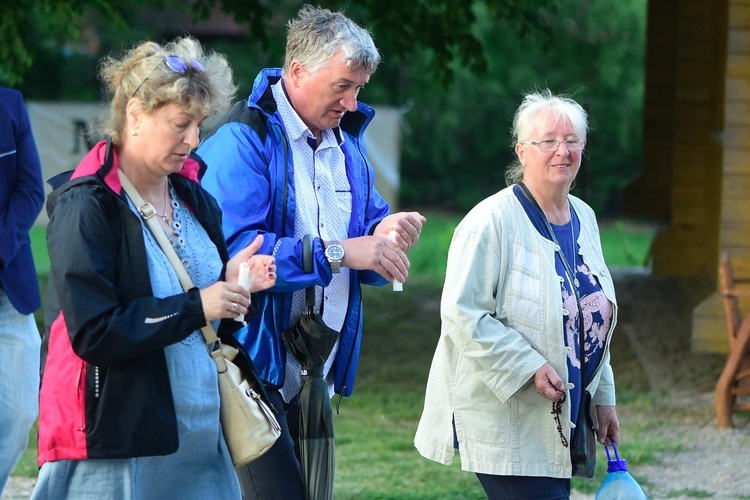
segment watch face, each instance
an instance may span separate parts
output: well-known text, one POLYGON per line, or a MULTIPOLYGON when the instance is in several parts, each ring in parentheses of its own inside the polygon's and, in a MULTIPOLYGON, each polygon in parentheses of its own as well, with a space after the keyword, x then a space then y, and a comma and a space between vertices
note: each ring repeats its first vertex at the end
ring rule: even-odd
POLYGON ((344 251, 342 246, 337 244, 330 244, 326 249, 325 254, 330 260, 334 260, 338 261, 342 260, 344 255, 344 251))

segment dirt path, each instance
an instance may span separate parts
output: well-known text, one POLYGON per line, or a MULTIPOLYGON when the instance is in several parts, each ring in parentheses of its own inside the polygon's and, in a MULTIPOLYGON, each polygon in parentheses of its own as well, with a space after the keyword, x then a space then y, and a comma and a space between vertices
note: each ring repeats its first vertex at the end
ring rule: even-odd
POLYGON ((16 500, 29 499, 36 481, 34 478, 30 478, 15 476, 11 476, 7 483, 0 499, 3 500, 16 500))

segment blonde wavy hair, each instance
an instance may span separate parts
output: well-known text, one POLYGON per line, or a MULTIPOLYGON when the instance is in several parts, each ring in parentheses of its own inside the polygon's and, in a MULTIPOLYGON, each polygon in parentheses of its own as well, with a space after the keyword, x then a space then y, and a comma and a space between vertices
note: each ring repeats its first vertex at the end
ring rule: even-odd
POLYGON ((152 112, 169 103, 175 103, 187 109, 197 106, 206 117, 228 108, 237 90, 231 68, 223 55, 214 52, 206 54, 201 45, 194 37, 179 37, 163 45, 150 41, 143 42, 131 49, 120 59, 108 55, 100 63, 99 75, 111 100, 108 114, 99 125, 99 133, 110 138, 115 145, 121 145, 126 122, 126 106, 131 98, 138 97, 145 112, 152 112), (166 62, 170 56, 176 56, 184 62, 187 69, 182 73, 174 71, 166 62))

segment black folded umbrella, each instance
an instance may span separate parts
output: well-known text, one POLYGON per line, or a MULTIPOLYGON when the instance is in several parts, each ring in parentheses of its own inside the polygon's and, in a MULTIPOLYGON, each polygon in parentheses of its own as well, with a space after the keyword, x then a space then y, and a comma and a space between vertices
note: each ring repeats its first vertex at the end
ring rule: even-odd
MULTIPOLYGON (((298 397, 300 416, 300 425, 299 429, 301 464, 307 499, 312 500, 332 499, 335 467, 333 421, 327 384, 323 377, 324 364, 331 352, 340 334, 325 324, 320 314, 314 312, 315 294, 314 286, 306 290, 307 310, 302 313, 297 323, 283 333, 283 338, 291 354, 295 356, 301 365, 302 382, 298 397)), ((307 234, 303 240, 303 263, 305 272, 312 272, 312 236, 307 234)))

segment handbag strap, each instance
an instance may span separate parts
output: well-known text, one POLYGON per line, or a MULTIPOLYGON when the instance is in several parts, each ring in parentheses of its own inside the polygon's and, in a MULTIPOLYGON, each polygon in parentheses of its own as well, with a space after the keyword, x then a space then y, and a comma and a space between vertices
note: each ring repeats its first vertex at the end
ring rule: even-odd
MULTIPOLYGON (((564 254, 553 229, 543 210, 534 196, 524 182, 520 182, 519 185, 527 197, 541 213, 552 239, 556 246, 556 250, 561 259, 575 296, 578 312, 579 324, 580 365, 582 386, 581 390, 585 389, 585 338, 583 316, 579 292, 575 284, 575 275, 564 254)), ((572 211, 571 207, 571 225, 573 224, 572 211)))
MULTIPOLYGON (((118 168, 118 173, 123 188, 136 206, 139 213, 146 223, 177 273, 177 275, 185 292, 195 287, 185 268, 174 249, 170 243, 165 233, 154 216, 156 213, 154 207, 149 203, 143 200, 137 190, 122 170, 118 168)), ((217 341, 218 337, 211 323, 207 321, 206 325, 201 329, 206 345, 211 345, 217 341)))

